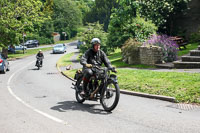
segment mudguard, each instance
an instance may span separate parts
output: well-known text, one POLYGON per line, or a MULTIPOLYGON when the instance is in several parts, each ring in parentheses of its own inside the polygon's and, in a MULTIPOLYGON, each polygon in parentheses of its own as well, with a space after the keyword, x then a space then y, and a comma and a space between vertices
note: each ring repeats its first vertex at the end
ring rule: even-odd
POLYGON ((118 83, 117 76, 113 74, 111 74, 108 80, 108 83, 113 82, 114 83, 118 83))

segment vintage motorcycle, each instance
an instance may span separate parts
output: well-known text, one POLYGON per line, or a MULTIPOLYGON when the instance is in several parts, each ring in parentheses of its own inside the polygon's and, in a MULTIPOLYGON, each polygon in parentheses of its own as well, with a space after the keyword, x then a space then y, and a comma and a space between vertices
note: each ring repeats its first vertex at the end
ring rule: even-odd
POLYGON ((83 103, 86 100, 91 100, 95 101, 100 100, 101 105, 103 106, 104 110, 109 112, 113 110, 117 105, 119 101, 120 93, 120 89, 118 84, 117 77, 115 74, 110 74, 110 71, 112 71, 116 73, 115 69, 113 69, 105 67, 92 66, 91 70, 92 69, 94 73, 94 74, 89 80, 89 82, 87 86, 87 90, 86 90, 88 95, 82 95, 80 94, 82 90, 83 80, 82 82, 83 74, 81 70, 79 70, 77 71, 74 78, 76 81, 74 85, 76 99, 79 103, 83 103))
POLYGON ((37 57, 37 59, 36 68, 37 66, 39 71, 40 67, 42 67, 42 64, 41 63, 43 59, 43 57, 37 57))

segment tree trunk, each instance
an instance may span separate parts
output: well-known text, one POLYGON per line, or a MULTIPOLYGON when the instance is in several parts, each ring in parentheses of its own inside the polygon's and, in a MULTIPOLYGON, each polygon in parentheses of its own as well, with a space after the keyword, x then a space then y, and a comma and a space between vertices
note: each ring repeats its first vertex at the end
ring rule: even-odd
POLYGON ((3 48, 2 51, 2 55, 6 58, 8 58, 8 49, 7 48, 3 48))

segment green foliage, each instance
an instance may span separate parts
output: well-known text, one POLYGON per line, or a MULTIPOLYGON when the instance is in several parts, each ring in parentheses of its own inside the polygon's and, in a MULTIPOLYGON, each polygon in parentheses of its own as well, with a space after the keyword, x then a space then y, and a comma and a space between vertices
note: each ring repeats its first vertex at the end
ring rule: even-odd
POLYGON ((145 20, 152 20, 159 29, 165 29, 166 31, 166 25, 169 20, 170 22, 170 16, 171 18, 174 14, 178 14, 187 10, 187 5, 190 0, 161 0, 163 1, 155 0, 119 0, 120 2, 119 9, 116 10, 121 13, 123 17, 122 19, 125 19, 133 17, 137 15, 143 18, 145 18, 145 20))
POLYGON ((199 30, 196 32, 191 34, 189 38, 189 39, 191 43, 198 42, 200 43, 200 27, 199 30))
POLYGON ((4 47, 6 47, 11 44, 18 44, 22 38, 22 33, 27 31, 32 32, 36 29, 34 29, 35 26, 40 27, 42 23, 46 20, 48 16, 45 16, 45 15, 42 9, 43 7, 43 5, 41 1, 39 0, 21 0, 13 1, 1 0, 0 3, 0 45, 4 47))
POLYGON ((54 0, 54 7, 53 5, 54 12, 52 17, 54 21, 53 20, 54 26, 54 30, 62 35, 62 32, 66 32, 67 36, 67 39, 69 39, 75 35, 74 32, 75 31, 77 30, 78 26, 82 24, 82 15, 80 10, 77 6, 75 2, 70 0, 54 0))
POLYGON ((109 27, 108 36, 108 40, 107 45, 114 48, 115 47, 121 47, 128 38, 136 38, 136 40, 140 42, 144 42, 148 37, 156 32, 157 28, 151 21, 146 21, 142 18, 137 17, 122 21, 121 16, 117 14, 113 14, 113 16, 110 23, 109 27))
POLYGON ((88 30, 85 32, 80 33, 78 36, 79 36, 79 40, 85 43, 84 45, 81 45, 80 50, 81 53, 84 53, 87 49, 92 48, 91 45, 91 43, 90 43, 93 38, 99 38, 101 41, 101 49, 105 52, 107 52, 107 48, 105 43, 107 38, 106 37, 107 33, 103 31, 103 25, 102 25, 97 22, 98 23, 89 23, 88 26, 88 30))
POLYGON ((76 0, 76 3, 78 7, 81 11, 82 12, 82 16, 83 24, 86 24, 86 17, 89 11, 90 13, 91 9, 90 7, 92 2, 93 4, 94 2, 90 0, 91 1, 80 0, 76 0))
POLYGON ((112 12, 112 9, 118 7, 118 3, 117 0, 95 0, 94 6, 91 8, 90 12, 87 13, 86 20, 87 22, 92 23, 99 21, 99 23, 104 25, 104 31, 107 31, 109 22, 110 20, 110 16, 112 12))
POLYGON ((129 38, 123 45, 121 49, 122 51, 122 53, 129 53, 134 54, 134 51, 138 51, 138 47, 142 46, 142 43, 137 41, 135 40, 137 39, 129 38))
POLYGON ((34 34, 28 34, 25 38, 26 42, 28 40, 38 40, 40 44, 53 44, 54 42, 53 38, 52 37, 48 38, 44 36, 41 36, 37 34, 32 33, 34 34))

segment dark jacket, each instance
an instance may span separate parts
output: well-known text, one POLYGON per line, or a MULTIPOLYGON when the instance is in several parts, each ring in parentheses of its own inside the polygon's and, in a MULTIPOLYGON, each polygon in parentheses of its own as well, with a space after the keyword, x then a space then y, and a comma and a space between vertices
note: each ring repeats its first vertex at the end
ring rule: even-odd
POLYGON ((36 58, 41 57, 42 57, 43 60, 44 56, 43 53, 37 53, 36 58))
POLYGON ((80 63, 82 65, 85 67, 86 64, 91 64, 100 66, 104 63, 105 66, 111 68, 111 64, 105 53, 101 50, 97 51, 99 52, 94 52, 93 49, 90 49, 86 51, 81 58, 80 63))

